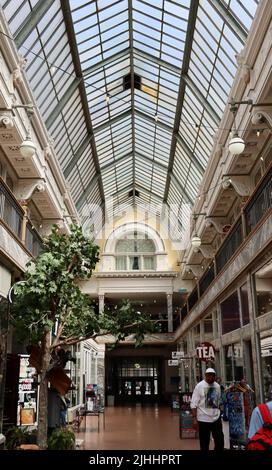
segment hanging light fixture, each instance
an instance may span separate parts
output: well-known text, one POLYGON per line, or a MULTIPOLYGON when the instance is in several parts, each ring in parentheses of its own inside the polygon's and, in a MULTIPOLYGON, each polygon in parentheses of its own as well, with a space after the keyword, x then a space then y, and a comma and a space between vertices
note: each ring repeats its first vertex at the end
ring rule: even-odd
POLYGON ((230 104, 231 104, 231 108, 230 109, 234 116, 233 125, 232 137, 231 138, 228 145, 229 152, 233 155, 237 155, 241 154, 244 150, 245 148, 245 144, 244 140, 241 137, 240 138, 236 129, 235 120, 235 115, 236 117, 238 106, 237 108, 236 101, 235 103, 233 99, 230 104))
POLYGON ((239 138, 237 131, 230 140, 228 145, 229 151, 232 155, 237 155, 241 154, 244 150, 245 148, 245 144, 244 140, 240 137, 239 138))
POLYGON ((29 125, 25 139, 23 141, 20 146, 20 152, 23 157, 28 158, 32 157, 35 153, 37 149, 31 138, 30 131, 30 123, 32 119, 33 113, 33 107, 32 103, 27 105, 17 105, 14 107, 21 107, 25 108, 29 121, 29 125))
POLYGON ((194 248, 198 248, 201 244, 201 238, 196 234, 192 237, 191 242, 191 243, 194 248))
POLYGON ((20 152, 23 157, 28 158, 33 156, 37 150, 35 145, 32 141, 31 138, 30 133, 28 130, 27 133, 25 140, 21 143, 20 148, 20 152))
POLYGON ((198 248, 201 244, 201 238, 197 235, 196 228, 196 222, 197 216, 195 213, 193 216, 194 225, 193 234, 191 241, 191 244, 193 248, 198 248))
POLYGON ((194 213, 193 216, 193 220, 194 226, 193 231, 193 235, 191 239, 191 244, 193 248, 199 248, 200 245, 201 247, 201 238, 197 235, 196 228, 196 220, 198 216, 206 216, 206 213, 194 213))

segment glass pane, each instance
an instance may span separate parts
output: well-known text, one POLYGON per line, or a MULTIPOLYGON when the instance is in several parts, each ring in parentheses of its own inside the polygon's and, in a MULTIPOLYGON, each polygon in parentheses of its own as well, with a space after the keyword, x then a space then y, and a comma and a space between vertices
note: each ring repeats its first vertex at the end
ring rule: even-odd
POLYGON ((220 304, 221 309, 222 323, 222 334, 224 334, 234 330, 241 327, 240 321, 239 306, 238 294, 236 291, 220 304))

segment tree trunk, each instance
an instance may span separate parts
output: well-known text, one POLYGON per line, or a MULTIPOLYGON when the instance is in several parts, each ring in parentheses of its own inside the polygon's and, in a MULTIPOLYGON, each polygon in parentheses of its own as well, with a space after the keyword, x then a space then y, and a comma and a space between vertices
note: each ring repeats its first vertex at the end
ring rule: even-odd
POLYGON ((48 382, 47 375, 48 369, 50 362, 51 357, 50 350, 50 330, 47 330, 44 334, 42 340, 41 348, 42 352, 42 368, 40 376, 39 402, 38 426, 37 441, 38 446, 42 449, 47 449, 47 440, 48 422, 47 418, 48 410, 48 382))

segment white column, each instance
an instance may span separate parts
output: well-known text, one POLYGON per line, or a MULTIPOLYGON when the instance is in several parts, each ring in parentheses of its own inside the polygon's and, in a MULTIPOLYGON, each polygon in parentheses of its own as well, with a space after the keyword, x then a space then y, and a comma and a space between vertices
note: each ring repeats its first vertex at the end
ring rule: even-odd
POLYGON ((167 308, 168 326, 168 332, 173 332, 173 309, 172 294, 168 293, 167 296, 167 308))

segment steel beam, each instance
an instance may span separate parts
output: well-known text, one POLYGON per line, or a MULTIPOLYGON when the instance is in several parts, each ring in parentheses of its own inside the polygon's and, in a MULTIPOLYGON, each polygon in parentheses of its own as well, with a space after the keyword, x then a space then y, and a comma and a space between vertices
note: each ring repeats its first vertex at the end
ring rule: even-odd
POLYGON ((83 141, 80 145, 78 149, 64 170, 64 176, 67 178, 79 160, 81 156, 87 147, 93 137, 93 135, 91 134, 87 134, 83 141))
POLYGON ((76 77, 64 94, 45 122, 45 124, 48 130, 49 130, 56 120, 60 113, 61 113, 65 106, 73 95, 75 91, 79 86, 81 79, 80 77, 76 77))
POLYGON ((230 9, 220 0, 210 0, 208 1, 212 4, 214 8, 221 17, 226 22, 230 28, 239 39, 244 43, 246 42, 247 38, 247 32, 237 20, 233 14, 232 14, 230 9))

